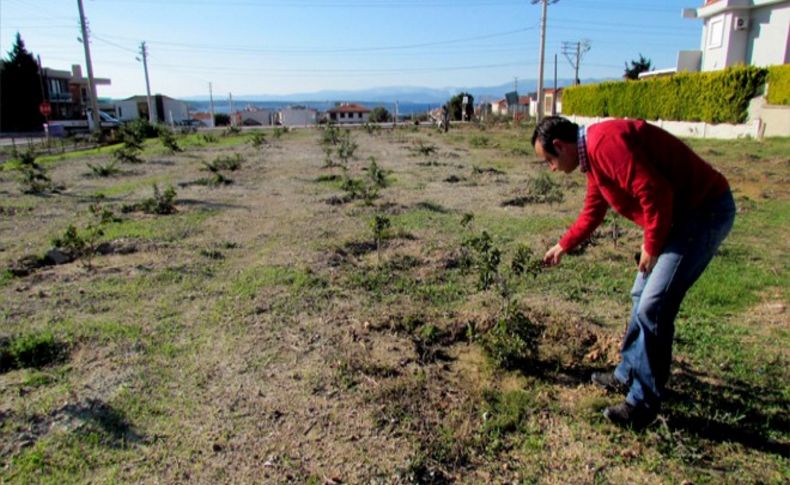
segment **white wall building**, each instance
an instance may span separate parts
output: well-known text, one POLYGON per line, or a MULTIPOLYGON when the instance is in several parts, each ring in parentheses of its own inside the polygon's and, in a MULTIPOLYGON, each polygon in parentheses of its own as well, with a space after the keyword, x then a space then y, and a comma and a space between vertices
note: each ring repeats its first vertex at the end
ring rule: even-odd
POLYGON ((246 109, 238 113, 241 124, 247 126, 270 126, 274 124, 277 114, 275 111, 267 109, 246 109))
POLYGON ((313 109, 302 107, 291 107, 280 110, 277 114, 277 121, 280 125, 287 126, 308 126, 317 124, 317 111, 313 109))
POLYGON ((790 0, 706 0, 705 5, 699 8, 688 8, 683 11, 683 17, 703 20, 703 24, 698 69, 692 69, 687 65, 681 66, 685 52, 687 57, 695 51, 680 51, 678 70, 692 70, 713 71, 740 64, 764 67, 772 65, 780 65, 790 62, 790 0))
POLYGON ((368 122, 371 110, 361 105, 350 103, 345 103, 327 111, 328 121, 339 124, 345 124, 354 123, 363 124, 368 122))
MULTIPOLYGON (((155 114, 154 118, 156 122, 171 124, 179 124, 189 119, 188 103, 158 94, 151 97, 153 110, 155 114)), ((122 121, 129 121, 141 118, 144 119, 149 119, 148 111, 147 96, 133 96, 129 98, 115 102, 115 108, 116 118, 122 121)))

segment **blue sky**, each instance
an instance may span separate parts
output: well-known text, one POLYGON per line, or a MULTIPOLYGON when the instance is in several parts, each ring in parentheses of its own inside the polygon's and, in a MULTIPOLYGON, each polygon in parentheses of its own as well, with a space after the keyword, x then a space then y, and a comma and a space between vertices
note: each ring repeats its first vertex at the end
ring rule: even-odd
MULTIPOLYGON (((357 89, 388 86, 493 86, 521 79, 519 91, 534 90, 538 70, 540 5, 523 0, 83 0, 92 35, 91 46, 95 75, 111 79, 113 85, 99 87, 101 97, 123 97, 146 92, 142 64, 135 59, 141 41, 146 41, 149 52, 149 70, 152 92, 178 97, 208 94, 208 82, 212 83, 215 94, 233 93, 234 97, 256 94, 283 94, 334 89, 357 89)), ((678 50, 699 49, 702 22, 680 18, 682 8, 702 6, 703 0, 563 0, 549 5, 546 48, 546 83, 552 83, 554 53, 558 54, 558 77, 573 78, 572 68, 562 53, 563 42, 589 41, 590 49, 581 61, 580 78, 613 78, 622 76, 624 62, 645 55, 658 68, 674 66, 678 50)), ((19 31, 29 51, 41 56, 43 66, 61 69, 85 62, 80 37, 77 0, 0 0, 0 49, 5 57, 19 31)))

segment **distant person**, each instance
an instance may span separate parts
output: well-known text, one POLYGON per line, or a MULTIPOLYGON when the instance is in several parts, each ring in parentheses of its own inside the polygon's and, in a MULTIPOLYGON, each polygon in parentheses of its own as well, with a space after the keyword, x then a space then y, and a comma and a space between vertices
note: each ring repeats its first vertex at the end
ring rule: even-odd
POLYGON ((442 106, 441 117, 441 125, 443 132, 447 133, 449 129, 449 110, 446 104, 442 106))
POLYGON ((643 241, 638 261, 638 271, 631 293, 633 307, 621 350, 621 363, 610 373, 592 373, 592 383, 611 391, 620 391, 626 394, 625 401, 604 411, 605 417, 618 425, 639 428, 649 425, 658 413, 669 375, 675 318, 686 293, 703 272, 732 227, 735 214, 735 204, 726 178, 673 135, 642 120, 612 120, 581 127, 560 116, 543 118, 534 131, 532 141, 536 154, 547 162, 553 170, 571 174, 578 166, 587 178, 587 189, 584 205, 577 219, 555 246, 545 253, 544 264, 557 265, 564 254, 586 240, 601 223, 609 206, 643 228, 643 241))

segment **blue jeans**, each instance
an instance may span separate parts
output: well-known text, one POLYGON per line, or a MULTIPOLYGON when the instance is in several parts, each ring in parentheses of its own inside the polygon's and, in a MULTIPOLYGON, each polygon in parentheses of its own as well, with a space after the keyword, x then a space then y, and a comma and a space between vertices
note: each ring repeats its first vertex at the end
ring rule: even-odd
POLYGON ((704 271, 721 243, 732 229, 736 210, 731 191, 726 192, 673 227, 668 240, 651 274, 638 273, 631 291, 633 303, 631 317, 621 349, 622 360, 615 370, 614 377, 630 388, 626 401, 633 406, 643 406, 657 410, 660 404, 669 375, 674 333, 674 321, 686 293, 704 271))

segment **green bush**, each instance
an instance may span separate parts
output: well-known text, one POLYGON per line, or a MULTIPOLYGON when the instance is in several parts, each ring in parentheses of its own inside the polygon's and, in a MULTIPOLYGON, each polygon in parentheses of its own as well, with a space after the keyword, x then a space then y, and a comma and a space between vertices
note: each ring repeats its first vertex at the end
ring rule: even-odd
POLYGON ((679 73, 674 76, 636 81, 621 81, 571 87, 566 89, 563 98, 563 109, 564 113, 588 116, 642 118, 652 120, 659 119, 685 121, 703 121, 713 123, 740 123, 746 120, 749 100, 758 94, 764 84, 768 70, 752 66, 728 68, 722 71, 698 73, 679 73))
POLYGON ((767 83, 768 81, 767 100, 770 104, 782 105, 790 105, 790 64, 768 67, 767 83))

